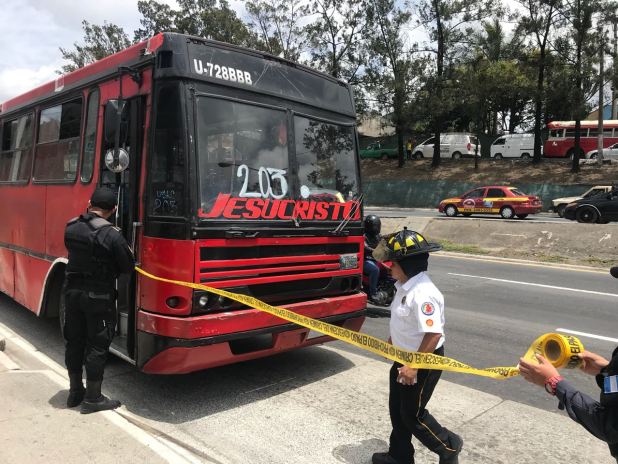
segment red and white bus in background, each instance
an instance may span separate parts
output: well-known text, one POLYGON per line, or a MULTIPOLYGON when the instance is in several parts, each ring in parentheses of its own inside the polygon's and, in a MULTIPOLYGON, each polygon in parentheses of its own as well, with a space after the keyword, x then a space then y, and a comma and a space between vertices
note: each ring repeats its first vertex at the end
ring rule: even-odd
MULTIPOLYGON (((251 296, 356 331, 363 323, 367 297, 361 291, 363 240, 358 148, 353 97, 349 85, 305 67, 263 53, 193 37, 165 32, 6 102, 0 106, 0 290, 42 317, 63 316, 62 288, 66 261, 63 233, 67 220, 83 212, 97 184, 119 191, 119 211, 116 218, 144 270, 166 278, 199 283, 251 296)), ((310 337, 308 330, 216 295, 133 275, 117 281, 119 323, 111 350, 147 373, 182 373, 264 356, 329 340, 324 336, 310 337)))
MULTIPOLYGON (((544 142, 543 153, 545 157, 567 157, 572 159, 574 153, 575 135, 575 121, 554 121, 547 124, 548 134, 548 139, 544 142)), ((599 134, 598 125, 598 121, 582 120, 581 123, 580 145, 582 149, 582 158, 589 151, 597 148, 597 142, 599 134)), ((603 126, 603 146, 606 147, 618 142, 618 120, 605 120, 603 126)))

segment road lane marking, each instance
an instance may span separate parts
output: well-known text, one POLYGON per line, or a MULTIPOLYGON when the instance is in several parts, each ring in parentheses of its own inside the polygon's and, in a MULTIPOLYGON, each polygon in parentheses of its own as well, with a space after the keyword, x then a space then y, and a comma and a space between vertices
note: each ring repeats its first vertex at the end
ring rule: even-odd
POLYGON ((618 294, 579 289, 541 284, 529 282, 516 281, 512 280, 502 279, 480 276, 469 275, 465 274, 453 273, 448 273, 449 275, 494 281, 499 282, 530 286, 552 289, 568 291, 580 293, 592 294, 596 295, 613 297, 618 299, 618 294))
POLYGON ((557 328, 556 331, 559 332, 569 333, 575 335, 592 338, 600 340, 607 341, 615 343, 618 343, 618 339, 589 333, 572 330, 563 328, 557 328))
POLYGON ((609 274, 609 269, 601 269, 575 265, 565 264, 545 263, 534 261, 525 261, 520 259, 510 258, 504 258, 492 256, 480 255, 474 255, 463 253, 440 251, 432 255, 432 257, 457 259, 484 262, 488 262, 500 264, 510 264, 522 266, 533 267, 551 268, 558 269, 562 271, 566 271, 585 272, 597 274, 609 274))

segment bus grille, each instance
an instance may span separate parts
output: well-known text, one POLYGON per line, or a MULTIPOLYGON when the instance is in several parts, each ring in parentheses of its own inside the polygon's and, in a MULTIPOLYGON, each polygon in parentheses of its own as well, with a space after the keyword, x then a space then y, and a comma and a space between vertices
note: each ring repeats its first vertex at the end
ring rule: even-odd
MULTIPOLYGON (((359 291, 362 268, 360 257, 362 237, 335 237, 331 238, 258 239, 212 240, 200 241, 198 268, 196 274, 196 281, 215 288, 223 288, 231 291, 256 297, 268 302, 290 302, 305 298, 349 293, 359 291), (341 255, 357 255, 358 265, 353 269, 342 269, 340 262, 341 255)), ((240 304, 229 302, 230 309, 240 308, 240 304)))

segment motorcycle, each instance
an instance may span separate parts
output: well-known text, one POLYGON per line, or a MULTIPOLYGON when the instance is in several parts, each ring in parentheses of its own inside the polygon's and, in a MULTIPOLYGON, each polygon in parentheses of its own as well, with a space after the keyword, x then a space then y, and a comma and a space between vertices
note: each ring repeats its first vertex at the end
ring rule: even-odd
MULTIPOLYGON (((390 269, 391 262, 375 261, 380 271, 378 280, 377 289, 379 291, 383 291, 387 296, 387 297, 382 306, 387 307, 391 304, 396 292, 395 284, 396 280, 391 276, 390 269)), ((362 282, 362 288, 365 293, 369 294, 369 277, 363 273, 362 282)))

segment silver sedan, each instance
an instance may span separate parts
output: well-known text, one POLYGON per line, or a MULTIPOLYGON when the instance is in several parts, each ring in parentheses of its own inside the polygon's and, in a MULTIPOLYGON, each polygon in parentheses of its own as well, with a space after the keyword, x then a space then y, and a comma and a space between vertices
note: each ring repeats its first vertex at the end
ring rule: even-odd
MULTIPOLYGON (((613 144, 608 147, 603 149, 603 155, 604 159, 618 160, 618 143, 613 144)), ((585 158, 588 159, 596 159, 598 156, 598 149, 594 149, 586 153, 585 158)))

